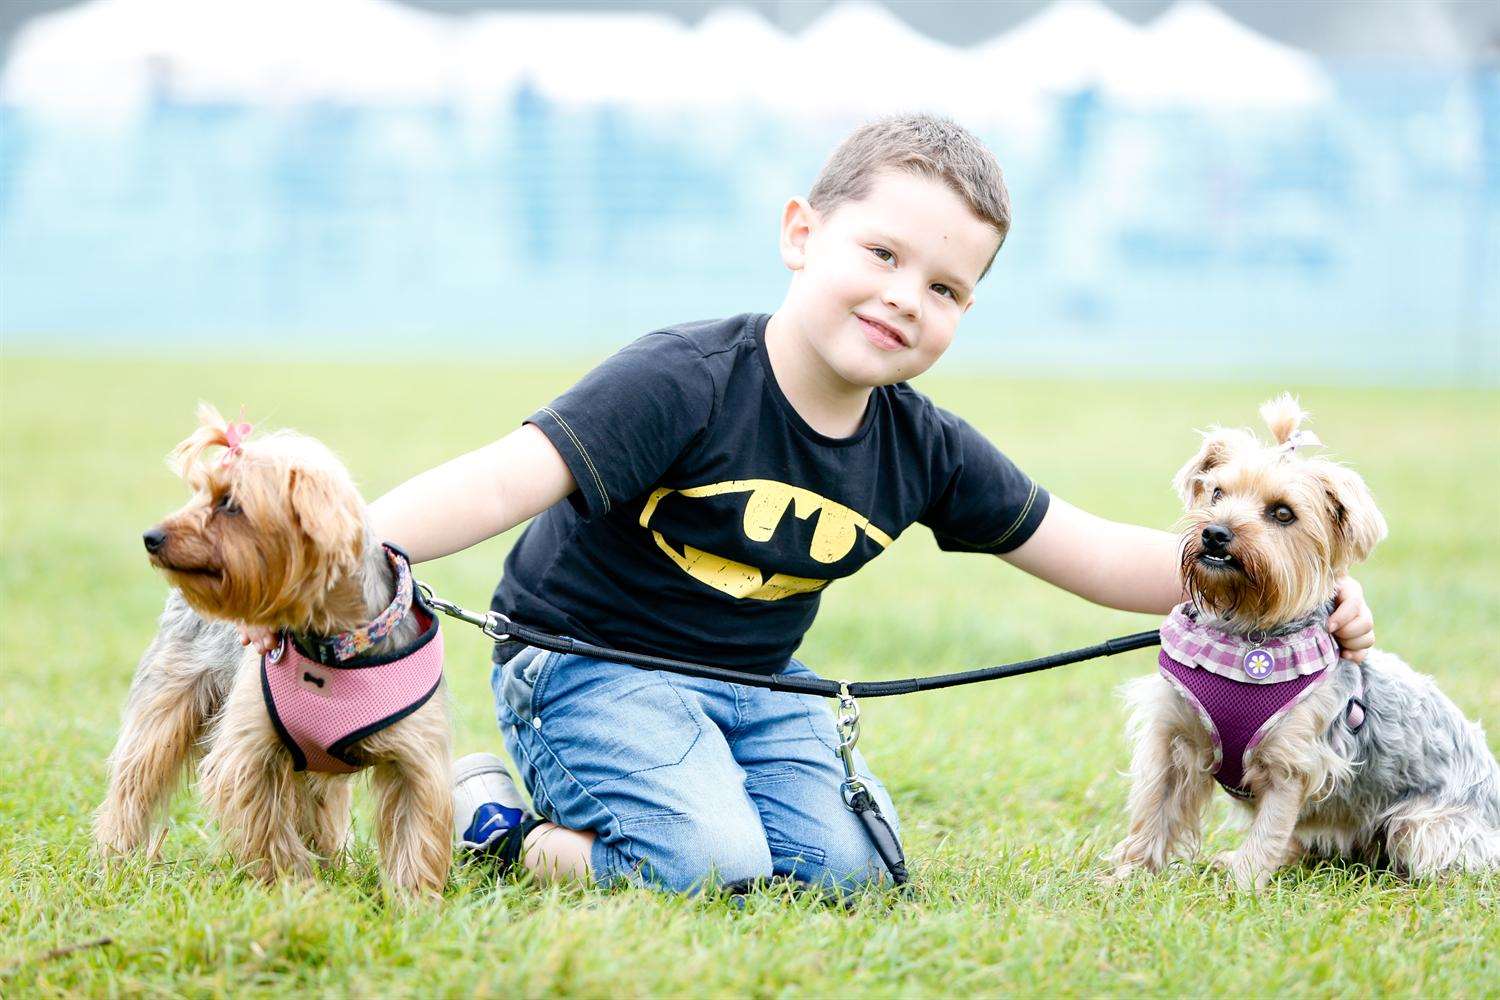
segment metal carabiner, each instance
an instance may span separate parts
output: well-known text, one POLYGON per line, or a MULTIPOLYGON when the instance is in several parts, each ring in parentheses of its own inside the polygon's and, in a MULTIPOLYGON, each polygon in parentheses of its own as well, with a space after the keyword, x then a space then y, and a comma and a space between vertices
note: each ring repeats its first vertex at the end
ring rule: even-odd
POLYGON ((867 789, 855 773, 854 752, 860 735, 860 707, 849 691, 849 682, 844 681, 839 684, 839 712, 836 722, 839 739, 836 753, 842 764, 845 776, 841 788, 841 793, 847 807, 854 810, 854 798, 867 789))
POLYGON ((488 611, 484 622, 480 627, 483 633, 497 643, 509 641, 512 637, 510 632, 501 630, 502 625, 509 626, 514 623, 505 615, 494 611, 488 611))
POLYGON ((476 626, 488 637, 497 642, 504 642, 511 638, 510 633, 501 627, 513 624, 508 617, 498 612, 488 610, 481 614, 470 611, 457 604, 438 597, 427 583, 416 580, 416 585, 429 605, 438 612, 476 626))

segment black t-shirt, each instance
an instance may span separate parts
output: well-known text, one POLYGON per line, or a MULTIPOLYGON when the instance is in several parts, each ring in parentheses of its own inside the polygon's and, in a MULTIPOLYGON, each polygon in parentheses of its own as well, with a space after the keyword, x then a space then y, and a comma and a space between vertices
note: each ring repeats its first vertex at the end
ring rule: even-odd
POLYGON ((752 314, 652 332, 622 349, 528 419, 547 435, 569 466, 579 489, 530 523, 509 555, 491 606, 528 625, 615 648, 768 673, 782 669, 813 621, 823 588, 879 555, 910 523, 925 523, 945 550, 1002 553, 1017 547, 1035 531, 1048 507, 1048 495, 971 426, 903 383, 874 389, 859 429, 845 439, 818 434, 797 414, 775 381, 763 341, 768 316, 752 314))

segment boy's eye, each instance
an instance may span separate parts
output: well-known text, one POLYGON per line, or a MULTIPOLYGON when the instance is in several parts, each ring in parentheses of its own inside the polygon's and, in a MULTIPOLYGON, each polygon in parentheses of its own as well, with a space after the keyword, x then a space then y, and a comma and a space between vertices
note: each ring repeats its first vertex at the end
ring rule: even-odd
POLYGON ((1280 524, 1290 524, 1296 520, 1295 514, 1287 504, 1276 504, 1268 510, 1269 515, 1280 524))
POLYGON ((1211 496, 1211 502, 1215 503, 1222 499, 1224 492, 1221 488, 1215 487, 1211 496))
POLYGON ((215 512, 231 515, 236 515, 240 513, 240 507, 234 501, 231 494, 225 492, 219 499, 215 505, 215 512))
POLYGON ((887 263, 894 261, 895 257, 894 253, 884 247, 874 246, 869 248, 872 254, 881 261, 887 263))
POLYGON ((938 283, 931 286, 938 294, 956 300, 958 295, 949 287, 942 284, 938 283))

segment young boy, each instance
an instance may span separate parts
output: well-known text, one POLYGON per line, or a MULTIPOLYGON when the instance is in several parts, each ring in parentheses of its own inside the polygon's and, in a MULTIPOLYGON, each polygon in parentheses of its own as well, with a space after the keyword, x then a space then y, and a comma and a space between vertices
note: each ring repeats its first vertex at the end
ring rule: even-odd
MULTIPOLYGON (((945 550, 988 553, 1088 599, 1118 609, 1165 614, 1182 598, 1173 535, 1096 518, 1049 495, 970 426, 906 385, 946 351, 1010 227, 1008 197, 995 159, 974 137, 949 121, 920 116, 879 121, 856 130, 836 150, 806 199, 793 198, 783 211, 780 253, 793 278, 780 310, 652 332, 624 348, 502 440, 416 477, 371 505, 376 527, 420 562, 457 551, 535 517, 509 555, 492 606, 528 625, 602 645, 758 672, 808 672, 792 655, 815 616, 822 588, 874 558, 914 521, 929 527, 945 550)), ((862 826, 841 800, 834 720, 822 701, 511 645, 497 647, 493 683, 504 740, 544 820, 528 815, 497 757, 474 754, 456 766, 461 841, 548 878, 630 879, 678 890, 783 875, 843 892, 880 877, 884 869, 862 826)), ((1359 585, 1345 580, 1330 627, 1356 660, 1374 640, 1359 585)), ((896 814, 884 789, 858 760, 858 769, 888 819, 896 814)))

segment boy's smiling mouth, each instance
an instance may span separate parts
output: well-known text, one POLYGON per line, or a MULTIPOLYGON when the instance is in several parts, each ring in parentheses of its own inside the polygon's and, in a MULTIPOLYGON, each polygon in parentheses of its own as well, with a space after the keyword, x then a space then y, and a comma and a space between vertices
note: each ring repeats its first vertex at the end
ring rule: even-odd
POLYGON ((880 321, 855 313, 866 337, 875 347, 891 352, 909 347, 906 336, 895 328, 880 321))

